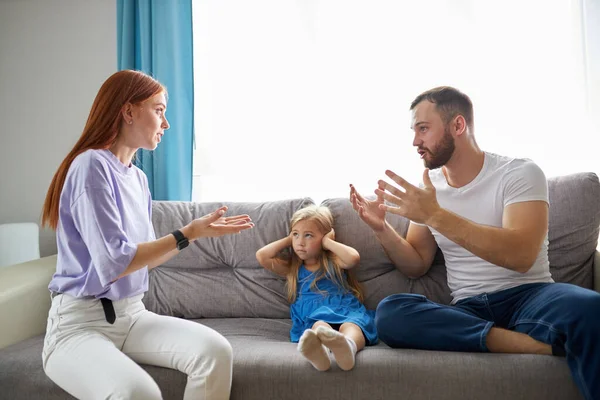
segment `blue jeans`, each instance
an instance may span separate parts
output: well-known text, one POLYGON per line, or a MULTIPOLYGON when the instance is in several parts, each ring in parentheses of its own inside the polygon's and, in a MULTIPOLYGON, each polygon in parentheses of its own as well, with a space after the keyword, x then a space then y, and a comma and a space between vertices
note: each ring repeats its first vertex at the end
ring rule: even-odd
POLYGON ((565 355, 574 380, 586 399, 600 399, 600 293, 569 284, 559 283, 532 283, 489 294, 485 293, 462 300, 451 306, 434 303, 422 295, 412 294, 398 294, 387 297, 377 307, 375 322, 380 339, 390 347, 448 351, 487 352, 486 339, 489 330, 494 326, 526 334, 541 342, 551 345, 555 355, 565 355))

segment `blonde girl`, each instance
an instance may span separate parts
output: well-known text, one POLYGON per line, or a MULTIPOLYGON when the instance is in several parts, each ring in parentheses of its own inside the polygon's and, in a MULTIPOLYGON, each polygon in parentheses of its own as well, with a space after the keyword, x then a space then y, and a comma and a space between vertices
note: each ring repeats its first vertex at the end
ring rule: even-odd
POLYGON ((292 322, 290 337, 292 342, 298 342, 298 349, 317 370, 324 371, 331 367, 328 349, 332 352, 339 367, 343 370, 351 370, 355 364, 355 354, 367 345, 377 343, 377 337, 374 321, 374 311, 367 310, 362 303, 363 295, 359 284, 351 270, 358 265, 361 258, 355 249, 335 241, 332 214, 326 206, 308 206, 297 211, 292 217, 290 235, 262 247, 256 254, 257 259, 263 267, 287 279, 287 290, 292 322), (280 253, 291 246, 293 250, 291 259, 282 258, 280 253))

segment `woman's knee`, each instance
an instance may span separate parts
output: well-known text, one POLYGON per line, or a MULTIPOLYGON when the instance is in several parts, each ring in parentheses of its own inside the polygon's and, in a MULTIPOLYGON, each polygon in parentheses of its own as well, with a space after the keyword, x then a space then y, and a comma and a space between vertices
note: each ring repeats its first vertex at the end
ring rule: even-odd
POLYGON ((128 399, 135 400, 162 400, 162 395, 160 389, 154 380, 150 379, 146 379, 144 382, 128 381, 123 381, 121 385, 114 388, 111 394, 105 397, 112 400, 124 400, 128 399))
POLYGON ((222 335, 218 334, 212 341, 212 345, 210 351, 210 355, 216 360, 222 363, 227 364, 231 364, 233 359, 233 350, 231 345, 229 341, 222 335))
POLYGON ((194 371, 188 371, 188 374, 200 373, 201 369, 203 374, 213 371, 222 371, 231 370, 233 362, 233 350, 229 341, 223 336, 213 331, 211 335, 197 338, 194 345, 189 350, 189 355, 195 359, 191 364, 194 371))

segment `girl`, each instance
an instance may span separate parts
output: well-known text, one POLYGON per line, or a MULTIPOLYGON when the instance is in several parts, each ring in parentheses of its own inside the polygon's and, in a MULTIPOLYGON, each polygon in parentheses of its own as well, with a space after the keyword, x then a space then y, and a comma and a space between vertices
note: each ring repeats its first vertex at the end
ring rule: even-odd
POLYGON ((142 298, 148 287, 148 270, 165 262, 197 238, 236 233, 254 227, 247 215, 224 217, 226 206, 191 222, 170 234, 156 240, 152 224, 150 194, 146 175, 131 162, 138 148, 155 150, 169 126, 166 117, 167 93, 163 85, 144 73, 136 71, 120 71, 108 78, 97 94, 81 137, 61 164, 52 181, 44 204, 42 222, 56 230, 58 253, 57 269, 49 285, 52 299, 42 357, 44 370, 50 379, 77 399, 161 399, 160 389, 148 373, 135 363, 141 363, 176 369, 188 375, 184 399, 228 399, 230 394, 232 370, 232 349, 228 341, 216 331, 200 324, 173 317, 157 315, 145 309, 142 298))
POLYGON ((355 363, 355 354, 367 344, 374 344, 378 341, 374 323, 374 311, 367 310, 361 303, 363 296, 360 286, 350 270, 360 262, 360 256, 355 249, 335 241, 332 215, 328 208, 320 206, 309 206, 297 211, 292 217, 290 235, 265 246, 255 253, 259 263, 265 268, 287 278, 287 289, 292 321, 291 342, 298 342, 298 349, 311 363, 317 370, 324 371, 330 368, 331 363, 327 349, 331 350, 339 367, 343 370, 351 370, 355 363), (293 250, 291 260, 286 260, 278 256, 280 252, 291 246, 293 250))

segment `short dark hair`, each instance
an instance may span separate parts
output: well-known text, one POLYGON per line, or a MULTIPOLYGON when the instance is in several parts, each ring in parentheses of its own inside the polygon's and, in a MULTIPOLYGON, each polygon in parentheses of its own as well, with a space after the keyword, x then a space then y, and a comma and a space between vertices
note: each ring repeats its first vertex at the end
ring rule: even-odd
POLYGON ((429 90, 422 93, 415 98, 411 104, 410 109, 411 111, 420 103, 425 100, 430 102, 436 104, 436 109, 440 114, 445 124, 447 124, 457 115, 462 115, 465 119, 467 126, 472 129, 474 120, 473 113, 473 106, 471 100, 467 95, 452 87, 446 86, 441 86, 429 90))

